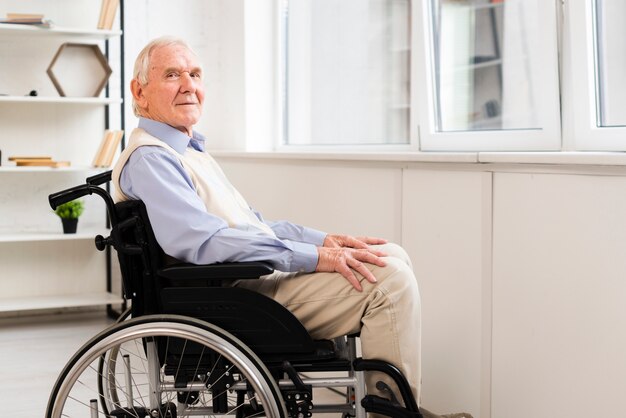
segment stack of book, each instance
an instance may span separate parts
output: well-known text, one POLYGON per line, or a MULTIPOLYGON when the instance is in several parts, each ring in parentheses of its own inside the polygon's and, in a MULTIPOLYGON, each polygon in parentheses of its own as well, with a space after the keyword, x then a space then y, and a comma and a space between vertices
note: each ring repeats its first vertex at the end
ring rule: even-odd
POLYGON ((125 132, 121 130, 107 130, 104 135, 97 151, 94 157, 92 164, 95 167, 110 167, 121 140, 125 132))
POLYGON ((112 30, 113 24, 119 4, 119 0, 102 0, 100 15, 98 24, 97 29, 112 30))
POLYGON ((13 157, 9 157, 9 161, 12 161, 16 163, 16 166, 27 166, 31 167, 35 166, 46 167, 52 167, 54 168, 71 166, 69 161, 58 161, 52 160, 52 158, 48 156, 21 156, 17 157, 13 157))
POLYGON ((49 19, 45 19, 43 14, 34 14, 12 13, 7 13, 5 18, 0 18, 0 23, 13 24, 35 25, 39 27, 43 27, 47 28, 51 27, 52 23, 49 19))

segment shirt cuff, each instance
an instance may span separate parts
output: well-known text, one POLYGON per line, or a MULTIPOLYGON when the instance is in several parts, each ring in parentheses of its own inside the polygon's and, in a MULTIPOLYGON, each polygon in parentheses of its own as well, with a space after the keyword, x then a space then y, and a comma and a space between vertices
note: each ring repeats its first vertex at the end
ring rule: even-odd
POLYGON ((293 241, 288 241, 293 252, 293 256, 291 262, 290 271, 295 272, 314 272, 317 266, 318 260, 318 256, 317 247, 313 244, 304 243, 293 241))
POLYGON ((316 246, 323 246, 324 241, 327 235, 327 233, 311 228, 307 227, 303 227, 302 237, 304 242, 312 244, 316 246))

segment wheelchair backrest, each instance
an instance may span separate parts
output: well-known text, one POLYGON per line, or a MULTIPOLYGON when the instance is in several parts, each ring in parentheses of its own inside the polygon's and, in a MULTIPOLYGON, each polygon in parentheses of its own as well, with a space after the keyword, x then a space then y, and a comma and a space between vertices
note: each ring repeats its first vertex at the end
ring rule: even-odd
POLYGON ((157 271, 163 267, 166 257, 154 235, 145 206, 141 200, 130 200, 115 204, 115 210, 118 218, 117 224, 112 227, 111 236, 118 255, 125 297, 132 300, 132 313, 134 317, 158 312, 158 281, 156 277, 157 271))

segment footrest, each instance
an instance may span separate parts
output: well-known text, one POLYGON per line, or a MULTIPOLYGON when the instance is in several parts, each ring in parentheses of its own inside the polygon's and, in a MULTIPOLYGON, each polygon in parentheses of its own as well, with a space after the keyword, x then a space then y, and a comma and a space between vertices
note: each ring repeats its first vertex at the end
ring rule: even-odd
POLYGON ((417 413, 418 415, 413 415, 419 417, 419 410, 417 403, 411 391, 410 385, 405 377, 397 367, 387 362, 378 360, 358 358, 354 360, 353 365, 355 371, 376 371, 384 373, 393 379, 397 386, 406 410, 412 413, 417 413))
POLYGON ((419 411, 415 412, 410 411, 397 404, 393 403, 389 400, 375 395, 367 395, 361 400, 361 404, 366 411, 370 413, 375 413, 395 418, 423 418, 419 411))

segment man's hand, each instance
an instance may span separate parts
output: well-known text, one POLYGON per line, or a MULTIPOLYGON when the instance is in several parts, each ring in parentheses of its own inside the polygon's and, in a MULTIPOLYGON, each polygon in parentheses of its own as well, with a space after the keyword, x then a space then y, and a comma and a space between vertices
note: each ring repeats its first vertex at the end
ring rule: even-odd
POLYGON ((371 245, 383 244, 387 243, 387 240, 381 238, 369 237, 366 236, 362 237, 353 237, 348 235, 328 234, 324 240, 323 247, 332 248, 347 247, 359 249, 368 249, 370 244, 371 245))
POLYGON ((334 248, 318 247, 318 263, 316 269, 319 272, 338 272, 348 280, 356 290, 362 291, 362 286, 352 270, 356 271, 365 277, 369 282, 374 283, 377 281, 371 271, 366 267, 364 263, 368 263, 383 267, 387 264, 379 257, 386 256, 383 252, 370 249, 334 248))

